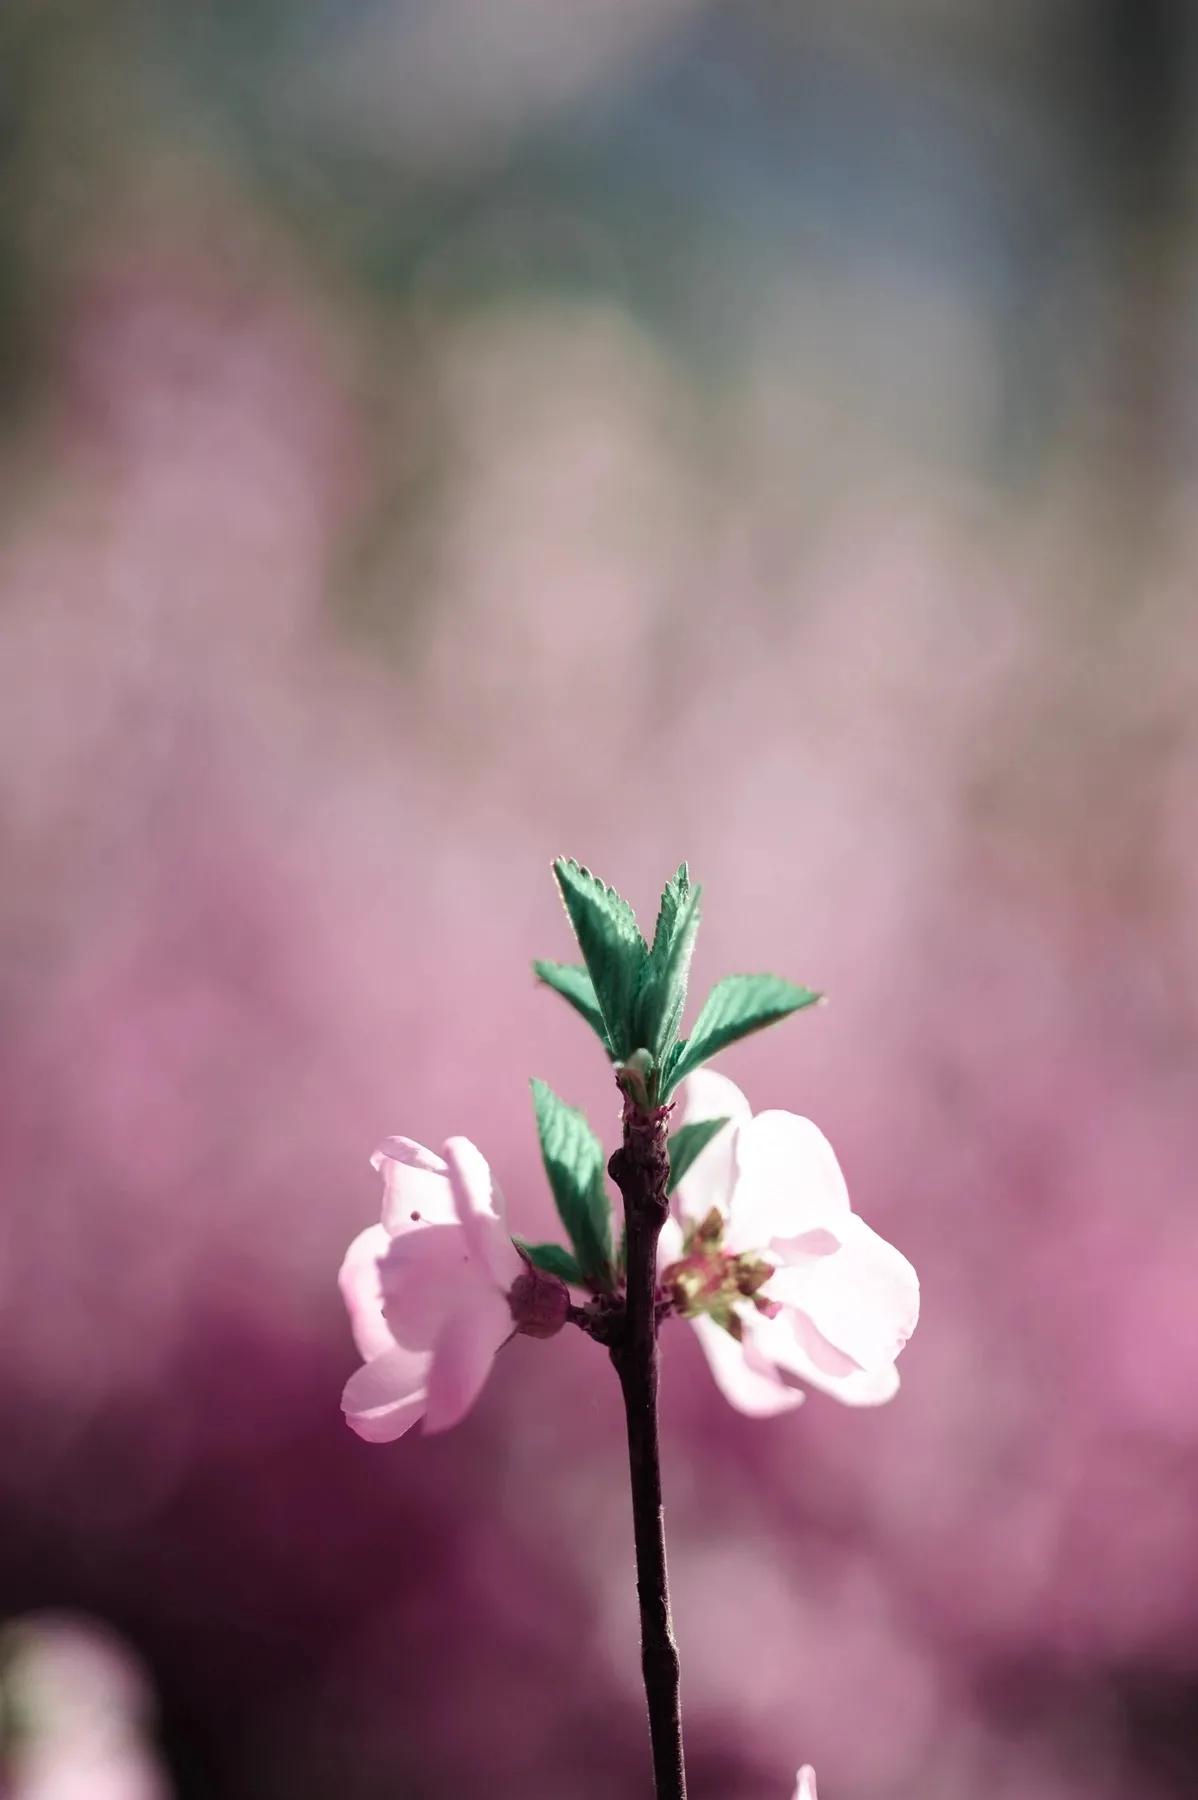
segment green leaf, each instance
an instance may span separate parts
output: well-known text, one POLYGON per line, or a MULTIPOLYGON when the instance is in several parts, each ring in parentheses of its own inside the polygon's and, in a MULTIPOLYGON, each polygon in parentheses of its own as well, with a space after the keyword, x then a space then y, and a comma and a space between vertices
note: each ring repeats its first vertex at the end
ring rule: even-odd
POLYGON ((562 1246, 552 1243, 532 1244, 518 1237, 513 1240, 521 1251, 535 1267, 573 1285, 580 1286, 585 1285, 582 1271, 575 1257, 562 1246))
POLYGON ((648 953, 629 903, 575 861, 559 857, 553 865, 562 900, 581 949, 602 1017, 611 1056, 624 1060, 636 1048, 634 1007, 648 953))
POLYGON ((686 1053, 689 1040, 685 1038, 679 1038, 666 1055, 662 1068, 660 1090, 663 1097, 667 1095, 671 1089, 674 1071, 686 1053))
POLYGON ((690 885, 688 867, 684 862, 663 892, 654 938, 643 972, 636 1006, 636 1037, 662 1061, 674 1043, 686 1000, 689 971, 700 920, 699 904, 701 889, 690 885))
POLYGON ((666 1069, 662 1087, 662 1100, 690 1073, 728 1045, 822 999, 821 994, 770 975, 734 975, 717 983, 707 998, 689 1038, 666 1069))
POLYGON ((540 960, 535 960, 532 966, 539 980, 562 995, 587 1022, 600 1038, 610 1053, 603 1017, 596 998, 593 982, 585 966, 540 960))
POLYGON ((683 861, 674 875, 663 890, 650 954, 655 960, 660 957, 674 934, 679 912, 691 889, 688 864, 683 861))
POLYGON ((672 1193, 698 1157, 712 1140, 730 1121, 726 1116, 713 1119, 693 1122, 682 1126, 669 1137, 668 1147, 670 1164, 667 1193, 672 1193))
POLYGON ((602 1146, 581 1112, 568 1106, 543 1082, 533 1078, 531 1086, 543 1160, 559 1215, 569 1236, 584 1280, 603 1286, 611 1286, 611 1208, 605 1184, 605 1160, 602 1146))

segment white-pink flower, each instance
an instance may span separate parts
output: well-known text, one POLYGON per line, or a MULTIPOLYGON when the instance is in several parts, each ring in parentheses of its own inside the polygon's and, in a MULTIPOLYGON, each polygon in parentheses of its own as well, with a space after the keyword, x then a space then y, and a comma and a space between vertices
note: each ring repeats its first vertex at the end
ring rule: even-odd
POLYGON ((814 1768, 809 1765, 804 1765, 797 1773, 797 1783, 793 1800, 818 1800, 814 1768))
POLYGON ((851 1405, 876 1405, 890 1399, 900 1386, 895 1360, 918 1322, 919 1281, 910 1262, 853 1213, 842 1173, 828 1140, 810 1120, 780 1110, 754 1115, 735 1084, 710 1070, 699 1070, 684 1085, 679 1124, 727 1116, 729 1123, 700 1154, 681 1182, 676 1196, 681 1220, 670 1220, 662 1234, 661 1268, 676 1304, 696 1329, 718 1385, 733 1406, 762 1417, 789 1409, 804 1399, 795 1377, 851 1405))
POLYGON ((563 1284, 530 1268, 508 1235, 501 1194, 481 1153, 463 1136, 446 1141, 443 1158, 405 1137, 387 1138, 370 1160, 384 1178, 382 1220, 353 1239, 338 1277, 356 1343, 366 1362, 345 1385, 341 1405, 352 1428, 371 1443, 399 1438, 422 1418, 425 1432, 445 1431, 466 1415, 484 1385, 495 1353, 517 1329, 539 1336, 552 1335, 565 1320, 569 1296, 563 1284))

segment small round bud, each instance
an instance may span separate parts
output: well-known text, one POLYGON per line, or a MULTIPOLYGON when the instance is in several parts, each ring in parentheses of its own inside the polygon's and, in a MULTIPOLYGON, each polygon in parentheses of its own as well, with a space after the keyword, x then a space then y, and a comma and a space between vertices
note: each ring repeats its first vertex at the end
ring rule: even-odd
POLYGON ((634 1051, 624 1062, 615 1063, 617 1083, 623 1092, 643 1111, 648 1111, 650 1104, 650 1084, 656 1066, 652 1054, 645 1048, 634 1051))
POLYGON ((508 1294, 509 1306, 516 1331, 535 1338, 548 1338, 557 1334, 567 1321, 571 1302, 568 1288, 560 1278, 536 1267, 527 1260, 524 1272, 516 1278, 508 1294))

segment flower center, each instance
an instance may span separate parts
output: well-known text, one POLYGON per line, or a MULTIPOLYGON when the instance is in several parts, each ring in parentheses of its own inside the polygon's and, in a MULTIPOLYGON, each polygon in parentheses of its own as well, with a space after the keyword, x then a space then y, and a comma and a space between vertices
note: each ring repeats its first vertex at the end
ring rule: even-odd
POLYGON ((682 1257, 664 1270, 662 1280, 670 1293, 676 1311, 684 1317, 707 1315, 739 1340, 743 1328, 737 1310, 738 1303, 747 1300, 768 1316, 777 1311, 776 1304, 764 1298, 759 1291, 774 1272, 773 1265, 752 1253, 731 1254, 723 1247, 724 1219, 718 1209, 713 1208, 699 1223, 689 1225, 684 1236, 682 1257))

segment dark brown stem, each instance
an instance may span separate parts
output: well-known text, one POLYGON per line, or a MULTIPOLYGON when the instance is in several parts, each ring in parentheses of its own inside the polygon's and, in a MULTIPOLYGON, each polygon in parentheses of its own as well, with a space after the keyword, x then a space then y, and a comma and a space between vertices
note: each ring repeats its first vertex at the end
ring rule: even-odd
POLYGON ((626 1411, 642 1646, 642 1667, 649 1719, 657 1800, 685 1800, 686 1790, 679 1697, 679 1659, 671 1625, 665 1549, 657 1412, 658 1375, 656 1258, 658 1237, 668 1214, 666 1128, 667 1108, 642 1113, 630 1099, 625 1104, 623 1146, 612 1158, 609 1169, 623 1196, 627 1230, 625 1319, 610 1353, 621 1383, 626 1411))

